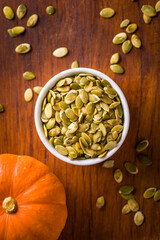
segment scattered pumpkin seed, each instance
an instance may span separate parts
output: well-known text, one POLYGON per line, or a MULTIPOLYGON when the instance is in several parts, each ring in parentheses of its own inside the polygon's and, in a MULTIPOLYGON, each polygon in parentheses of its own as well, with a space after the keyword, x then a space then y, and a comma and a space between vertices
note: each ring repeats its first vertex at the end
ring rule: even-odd
POLYGON ((137 24, 133 23, 131 24, 129 24, 126 29, 126 32, 129 33, 134 33, 137 29, 138 25, 137 27, 137 24))
POLYGON ((124 43, 123 41, 122 48, 123 53, 127 54, 128 53, 131 51, 132 47, 132 42, 130 40, 126 40, 124 43))
POLYGON ((139 161, 145 165, 149 166, 150 164, 151 166, 152 162, 150 158, 146 155, 142 154, 139 154, 138 157, 139 161))
POLYGON ((143 19, 146 24, 149 24, 151 21, 152 20, 151 17, 150 17, 145 14, 143 14, 143 19))
POLYGON ((121 183, 123 179, 123 175, 121 170, 120 169, 116 169, 114 172, 114 178, 117 183, 121 183))
POLYGON ((30 16, 27 22, 27 27, 33 27, 37 24, 38 20, 38 15, 36 14, 34 14, 30 16))
POLYGON ((126 194, 121 194, 121 197, 126 200, 133 199, 134 199, 134 195, 132 194, 124 195, 126 194))
POLYGON ((135 34, 134 33, 131 37, 131 41, 134 47, 139 48, 141 47, 141 41, 139 37, 135 34))
POLYGON ((160 12, 160 1, 158 1, 155 6, 155 8, 156 12, 160 12))
POLYGON ((75 62, 72 62, 71 66, 72 70, 74 68, 78 68, 79 66, 79 64, 77 60, 73 61, 75 62))
POLYGON ((144 150, 148 147, 149 143, 149 141, 148 140, 144 140, 140 142, 139 142, 136 147, 136 151, 139 152, 143 151, 144 150))
POLYGON ((0 113, 4 112, 4 108, 2 104, 0 104, 0 113))
POLYGON ((11 20, 14 18, 14 13, 11 7, 7 6, 6 5, 3 9, 4 16, 8 19, 11 20))
POLYGON ((59 47, 61 48, 57 48, 53 53, 54 56, 56 57, 61 58, 67 55, 68 53, 68 49, 65 47, 59 47))
POLYGON ((17 9, 16 13, 18 18, 21 19, 26 15, 27 9, 25 5, 24 4, 20 4, 17 9))
POLYGON ((136 165, 130 162, 125 162, 125 164, 124 164, 127 171, 132 174, 137 174, 138 173, 138 169, 136 165))
POLYGON ((127 214, 131 212, 131 210, 128 204, 125 204, 122 209, 122 214, 127 214))
POLYGON ((119 74, 123 74, 124 72, 124 70, 122 66, 118 64, 114 64, 110 66, 110 68, 112 71, 113 72, 119 74))
POLYGON ((30 88, 26 89, 26 90, 24 94, 24 98, 26 102, 27 102, 31 101, 33 97, 33 93, 31 88, 30 88))
POLYGON ((102 197, 97 198, 96 205, 97 208, 102 208, 104 206, 105 202, 104 196, 100 196, 102 197))
POLYGON ((102 166, 102 167, 107 168, 113 168, 114 166, 114 160, 108 160, 104 162, 102 166))
POLYGON ((15 48, 15 52, 20 54, 24 54, 29 52, 31 49, 31 45, 27 43, 23 43, 19 45, 15 48))
POLYGON ((40 95, 39 94, 41 91, 43 87, 39 86, 35 86, 34 88, 33 86, 33 90, 36 94, 40 95))
POLYGON ((141 9, 142 12, 146 15, 150 17, 156 16, 157 12, 156 14, 156 11, 152 6, 148 5, 143 5, 141 9))
POLYGON ((138 202, 134 199, 129 199, 128 202, 127 202, 131 210, 131 211, 136 212, 139 210, 139 206, 138 202))
POLYGON ((118 34, 113 38, 112 42, 115 44, 122 44, 127 38, 127 34, 123 32, 122 32, 118 34))
POLYGON ((119 190, 120 195, 121 194, 128 195, 133 192, 134 188, 134 186, 130 185, 123 185, 125 186, 121 186, 119 190))
POLYGON ((26 80, 32 80, 36 78, 35 74, 31 72, 27 72, 29 71, 23 73, 23 78, 26 80))
POLYGON ((114 16, 115 12, 112 8, 105 8, 101 10, 100 15, 101 16, 104 18, 112 18, 110 17, 114 16))
POLYGON ((144 221, 144 216, 141 211, 139 211, 135 213, 134 217, 134 221, 137 226, 143 225, 142 224, 144 221))
POLYGON ((21 26, 17 26, 15 27, 11 28, 13 29, 9 29, 7 30, 10 36, 12 37, 16 37, 23 33, 25 30, 25 28, 21 26))
POLYGON ((55 8, 52 6, 47 6, 46 9, 46 13, 50 15, 54 14, 55 12, 55 8))
POLYGON ((124 28, 128 26, 130 24, 130 20, 128 19, 126 19, 122 21, 120 25, 120 28, 124 28))
POLYGON ((160 199, 160 189, 159 189, 155 192, 154 197, 154 201, 159 201, 160 199))
POLYGON ((119 62, 120 57, 119 53, 115 53, 111 56, 110 63, 111 64, 115 64, 119 62))
POLYGON ((156 188, 152 187, 147 189, 146 189, 143 195, 143 196, 145 199, 152 198, 154 195, 156 191, 156 188))

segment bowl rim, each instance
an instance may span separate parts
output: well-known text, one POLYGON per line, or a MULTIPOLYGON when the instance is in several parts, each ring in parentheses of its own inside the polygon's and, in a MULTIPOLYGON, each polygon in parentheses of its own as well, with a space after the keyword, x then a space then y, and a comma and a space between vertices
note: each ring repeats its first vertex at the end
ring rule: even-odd
POLYGON ((109 158, 121 147, 127 135, 129 129, 130 117, 129 109, 127 101, 122 91, 118 85, 109 77, 100 71, 89 68, 75 68, 71 69, 68 69, 61 72, 52 77, 44 86, 41 91, 37 99, 35 107, 35 111, 34 116, 36 129, 39 137, 42 142, 44 145, 49 151, 51 153, 56 157, 61 160, 67 163, 73 164, 74 165, 85 166, 92 165, 100 163, 109 158), (57 81, 68 76, 68 77, 74 75, 78 74, 80 73, 89 73, 99 77, 103 79, 106 79, 117 92, 120 98, 123 109, 124 117, 124 128, 122 134, 122 136, 119 142, 116 147, 108 152, 107 155, 102 158, 91 158, 83 160, 70 160, 69 158, 58 153, 55 149, 49 142, 46 138, 43 133, 42 125, 40 117, 41 115, 41 110, 42 102, 48 91, 55 85, 57 81))

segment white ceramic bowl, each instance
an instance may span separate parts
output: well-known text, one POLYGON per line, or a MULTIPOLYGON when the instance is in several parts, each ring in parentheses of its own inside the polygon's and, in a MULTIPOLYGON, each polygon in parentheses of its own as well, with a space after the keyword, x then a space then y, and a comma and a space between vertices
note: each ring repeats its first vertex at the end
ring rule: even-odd
POLYGON ((99 71, 88 68, 76 68, 74 69, 69 69, 62 72, 61 72, 50 79, 45 85, 41 91, 38 97, 35 108, 35 123, 38 134, 42 142, 49 151, 58 158, 66 162, 71 164, 84 166, 96 164, 102 162, 107 159, 109 158, 120 148, 124 141, 127 135, 129 127, 130 117, 128 105, 125 97, 123 93, 117 84, 110 78, 106 75, 102 73, 99 71), (84 160, 70 160, 69 158, 58 153, 45 137, 43 133, 42 124, 40 117, 41 115, 41 109, 43 100, 47 94, 48 91, 55 85, 57 81, 68 76, 79 74, 80 73, 89 73, 99 77, 108 81, 117 92, 120 98, 122 104, 124 115, 124 128, 123 130, 121 139, 118 144, 117 147, 112 150, 109 151, 105 157, 101 158, 92 158, 84 160))

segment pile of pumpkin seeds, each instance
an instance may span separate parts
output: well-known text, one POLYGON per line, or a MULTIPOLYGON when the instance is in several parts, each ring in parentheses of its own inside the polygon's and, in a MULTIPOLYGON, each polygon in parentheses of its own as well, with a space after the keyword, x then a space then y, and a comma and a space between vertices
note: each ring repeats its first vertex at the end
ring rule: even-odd
POLYGON ((155 17, 156 16, 159 11, 160 13, 160 1, 158 1, 155 6, 155 8, 150 5, 143 5, 141 9, 141 10, 143 14, 143 19, 146 24, 148 24, 152 21, 152 17, 155 17))
POLYGON ((49 91, 43 102, 41 118, 43 125, 44 134, 49 141, 60 154, 67 156, 72 160, 75 159, 82 159, 99 157, 100 158, 104 157, 108 151, 116 147, 121 137, 123 129, 123 111, 120 99, 116 92, 107 80, 96 77, 90 74, 81 73, 81 74, 75 76, 67 77, 58 81, 54 87, 49 91))

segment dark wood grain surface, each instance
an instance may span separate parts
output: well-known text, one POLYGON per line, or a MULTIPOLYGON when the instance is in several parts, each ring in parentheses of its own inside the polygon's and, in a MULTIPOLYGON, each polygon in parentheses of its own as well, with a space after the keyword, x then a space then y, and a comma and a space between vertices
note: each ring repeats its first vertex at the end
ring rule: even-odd
POLYGON ((10 5, 15 11, 21 0, 0 0, 0 103, 4 105, 6 111, 0 114, 0 153, 26 154, 34 157, 48 165, 51 170, 57 175, 64 185, 66 190, 68 211, 68 219, 65 227, 59 239, 62 240, 160 240, 160 203, 156 203, 152 200, 144 200, 142 196, 144 191, 147 187, 154 186, 160 189, 160 23, 160 14, 152 20, 152 24, 146 25, 142 20, 141 5, 149 3, 154 6, 157 0, 144 0, 132 2, 131 0, 114 0, 110 1, 98 0, 66 0, 40 1, 22 0, 28 9, 27 16, 22 20, 15 19, 11 21, 4 18, 2 11, 3 6, 10 5), (126 216, 121 214, 121 209, 126 202, 118 194, 119 185, 113 180, 113 169, 105 169, 98 165, 87 167, 72 166, 57 159, 46 150, 39 138, 36 131, 34 121, 34 110, 37 94, 29 104, 24 101, 24 92, 26 88, 45 84, 51 77, 63 70, 68 69, 74 60, 79 60, 80 67, 88 67, 99 70, 111 77, 121 88, 127 98, 130 110, 131 119, 129 132, 126 140, 122 147, 113 157, 115 161, 115 167, 121 168, 124 174, 123 184, 134 184, 136 190, 135 195, 145 216, 145 223, 140 227, 136 227, 133 221, 133 213, 126 216), (134 49, 127 55, 122 54, 121 46, 112 45, 112 37, 121 31, 119 25, 124 18, 129 18, 133 23, 137 23, 139 27, 137 33, 141 38, 143 47, 139 49, 134 49), (13 39, 7 34, 7 29, 17 25, 26 26, 26 22, 29 16, 35 13, 39 14, 39 22, 35 28, 27 28, 25 34, 13 39), (146 151, 153 161, 152 166, 147 167, 142 165, 136 157, 135 146, 136 142, 145 138, 151 143, 146 151), (121 64, 125 69, 125 75, 116 75, 112 73, 109 67, 110 56, 115 52, 119 52, 121 56, 121 64), (23 41, 32 44, 32 52, 22 56, 15 53, 14 48, 23 41), (134 176, 127 174, 123 166, 125 160, 136 163, 139 169, 138 175, 134 176), (61 46, 66 46, 69 50, 69 55, 61 59, 53 58, 52 51, 61 46), (105 7, 111 7, 116 10, 116 15, 110 19, 104 19, 99 16, 99 11, 105 7), (102 210, 95 207, 96 198, 102 195, 106 198, 106 205, 102 210), (36 75, 36 79, 32 81, 26 81, 21 77, 24 71, 33 71, 36 75), (56 13, 51 16, 46 14, 45 7, 52 4, 56 9, 56 13))

